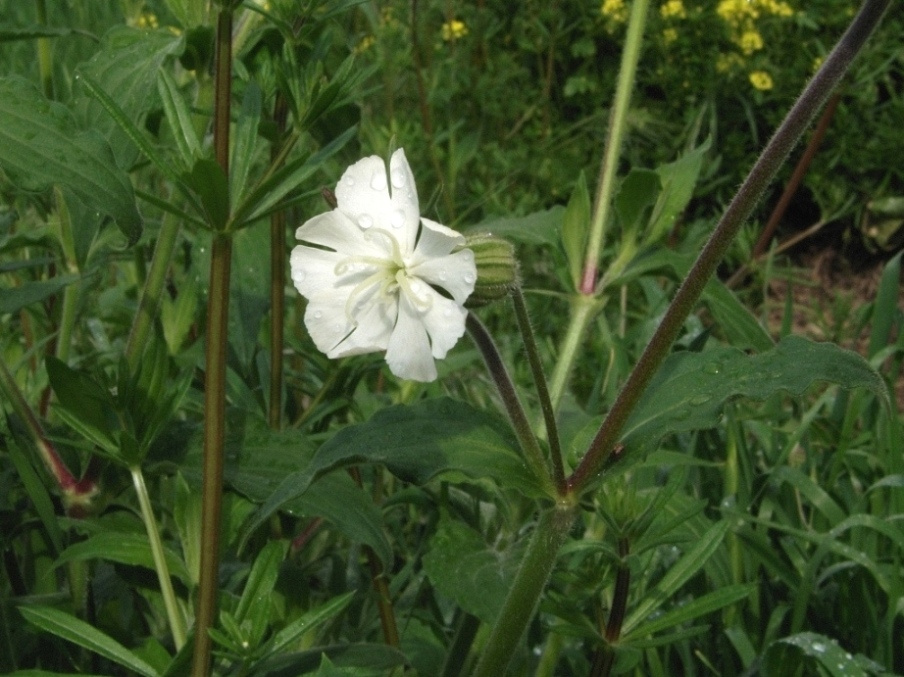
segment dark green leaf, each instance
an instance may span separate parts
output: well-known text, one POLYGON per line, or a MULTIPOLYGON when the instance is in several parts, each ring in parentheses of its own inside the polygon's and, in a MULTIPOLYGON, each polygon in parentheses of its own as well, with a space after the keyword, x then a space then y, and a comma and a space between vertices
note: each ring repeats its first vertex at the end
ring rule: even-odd
POLYGON ((569 269, 574 289, 578 289, 580 285, 583 266, 587 235, 590 226, 591 210, 590 198, 585 175, 581 172, 577 181, 563 217, 561 235, 562 244, 565 251, 569 269))
POLYGON ((137 210, 131 183, 127 175, 115 165, 109 144, 95 131, 79 132, 69 111, 62 105, 47 101, 34 86, 22 78, 7 77, 0 80, 0 165, 15 183, 25 190, 36 191, 44 190, 55 184, 68 188, 88 205, 111 216, 132 244, 141 234, 142 220, 137 210))
POLYGON ((216 231, 222 231, 229 217, 229 188, 227 179, 221 166, 215 160, 204 158, 196 160, 189 175, 184 177, 185 182, 200 198, 206 218, 208 226, 216 231))
POLYGON ((655 204, 644 243, 648 244, 659 241, 672 227, 676 218, 683 212, 693 195, 702 164, 703 156, 709 149, 711 139, 707 139, 703 144, 673 163, 660 166, 656 170, 660 177, 662 190, 655 204))
POLYGON ((350 603, 355 594, 353 591, 333 598, 321 606, 307 612, 284 627, 272 639, 268 651, 273 655, 278 655, 290 644, 303 634, 310 632, 333 618, 343 611, 350 603))
POLYGON ((337 666, 350 668, 355 667, 369 670, 368 677, 386 674, 392 669, 404 665, 407 658, 398 650, 383 644, 362 644, 345 644, 315 647, 305 651, 277 656, 257 663, 248 672, 249 677, 296 677, 316 670, 321 663, 323 656, 327 656, 337 666))
POLYGON ((17 287, 7 288, 0 288, 0 314, 15 313, 26 307, 44 300, 56 294, 69 285, 80 280, 80 275, 70 274, 57 276, 49 280, 33 282, 26 282, 17 287))
POLYGON ((537 245, 558 246, 560 229, 564 218, 565 207, 556 206, 548 210, 533 213, 523 217, 506 218, 483 222, 467 230, 467 232, 488 232, 511 240, 517 243, 537 245))
POLYGON ((701 596, 681 605, 671 609, 636 628, 629 634, 623 635, 621 642, 632 645, 634 639, 641 639, 681 624, 689 622, 705 614, 713 612, 740 601, 749 596, 756 588, 756 584, 738 584, 719 589, 701 596))
POLYGON ((153 668, 116 641, 87 623, 69 614, 50 607, 22 605, 18 607, 21 614, 32 624, 45 631, 111 660, 144 677, 156 677, 157 673, 153 668))
POLYGON ((120 427, 114 412, 114 403, 110 393, 85 374, 76 371, 55 357, 49 355, 46 359, 46 367, 50 383, 58 400, 58 410, 68 423, 80 433, 110 454, 115 454, 119 448, 116 434, 120 427))
POLYGON ((836 640, 813 632, 802 632, 773 642, 766 652, 765 662, 766 674, 774 675, 789 674, 803 656, 816 663, 832 677, 867 677, 864 662, 871 672, 878 672, 882 670, 881 666, 870 661, 863 661, 861 656, 856 657, 842 648, 836 640))
POLYGON ((246 87, 242 104, 235 129, 232 152, 230 162, 230 196, 233 207, 237 204, 246 190, 246 183, 257 148, 258 128, 261 119, 262 93, 256 83, 251 82, 246 87))
POLYGON ((541 482, 531 474, 522 458, 515 439, 508 426, 501 420, 467 404, 446 398, 421 402, 411 406, 396 406, 382 410, 366 423, 345 428, 320 448, 307 468, 286 478, 264 504, 245 528, 243 540, 275 511, 289 501, 302 495, 317 478, 335 468, 362 463, 381 463, 402 480, 421 485, 440 475, 453 481, 494 480, 507 489, 514 489, 530 496, 545 496, 541 482))
POLYGON ((172 135, 183 162, 183 168, 186 170, 193 166, 194 162, 201 157, 201 148, 193 124, 191 112, 182 95, 175 81, 167 69, 160 69, 157 84, 165 115, 172 135))
POLYGON ((615 208, 617 212, 623 229, 629 232, 636 232, 640 225, 642 218, 654 203, 660 193, 661 185, 659 173, 650 169, 635 168, 630 171, 623 181, 615 200, 615 208))
POLYGON ((816 343, 797 336, 789 336, 782 340, 774 349, 758 355, 750 355, 733 348, 718 347, 700 353, 682 352, 671 355, 654 378, 626 425, 623 440, 628 452, 649 447, 669 433, 710 428, 719 423, 723 405, 731 399, 741 397, 762 400, 783 391, 798 397, 816 383, 834 384, 846 389, 864 388, 887 400, 888 396, 884 381, 862 356, 829 343, 816 343))
POLYGON ((430 542, 429 550, 423 559, 424 569, 436 589, 445 596, 454 601, 457 606, 487 623, 493 623, 498 615, 518 568, 526 541, 501 550, 488 545, 480 534, 461 522, 444 517, 430 542))
MULTIPOLYGON (((155 571, 155 565, 149 541, 145 534, 116 532, 110 531, 95 534, 67 548, 54 563, 57 567, 72 561, 99 559, 117 563, 143 567, 155 571)), ((170 574, 187 584, 191 581, 188 572, 180 557, 171 550, 164 548, 164 555, 170 574)))

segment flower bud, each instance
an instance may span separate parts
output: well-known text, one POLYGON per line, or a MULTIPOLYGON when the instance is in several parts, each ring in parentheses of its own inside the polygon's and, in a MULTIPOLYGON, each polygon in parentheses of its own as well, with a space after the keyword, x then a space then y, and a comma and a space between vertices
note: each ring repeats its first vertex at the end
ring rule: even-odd
POLYGON ((464 306, 470 308, 479 307, 508 296, 509 292, 520 284, 520 276, 514 246, 509 241, 489 233, 467 234, 465 247, 473 252, 477 271, 477 279, 473 293, 468 298, 464 306))

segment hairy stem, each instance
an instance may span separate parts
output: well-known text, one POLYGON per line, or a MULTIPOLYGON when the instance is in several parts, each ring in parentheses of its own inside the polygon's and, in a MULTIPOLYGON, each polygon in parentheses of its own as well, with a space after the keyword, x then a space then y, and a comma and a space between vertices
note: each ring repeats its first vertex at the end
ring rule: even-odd
POLYGON ((483 654, 474 672, 474 677, 499 677, 506 674, 506 669, 519 644, 526 629, 534 614, 545 586, 554 566, 559 548, 566 540, 576 513, 576 506, 560 503, 541 515, 520 566, 490 636, 483 654))
POLYGON ((559 495, 565 495, 565 480, 560 442, 555 414, 550 398, 546 380, 522 290, 519 285, 511 293, 519 328, 523 339, 544 419, 546 437, 548 439, 554 482, 559 495))
POLYGON ((891 0, 866 0, 852 23, 803 92, 769 142, 735 196, 679 289, 651 339, 618 395, 580 465, 568 481, 570 488, 580 492, 602 470, 629 416, 649 382, 665 358, 708 281, 738 232, 796 143, 842 78, 854 58, 878 24, 891 0))
POLYGON ((519 441, 527 463, 537 478, 546 485, 548 490, 552 490, 549 474, 543 454, 538 441, 532 430, 524 409, 511 378, 503 362, 495 343, 487 330, 473 313, 469 313, 466 322, 466 326, 475 344, 482 354, 488 370, 495 383, 514 431, 519 441))

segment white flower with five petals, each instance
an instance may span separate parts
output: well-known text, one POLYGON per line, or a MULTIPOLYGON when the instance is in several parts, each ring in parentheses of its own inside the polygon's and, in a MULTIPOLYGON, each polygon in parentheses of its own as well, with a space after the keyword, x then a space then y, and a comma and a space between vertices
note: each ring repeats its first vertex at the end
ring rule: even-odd
POLYGON ((336 188, 337 209, 310 219, 295 232, 300 243, 291 253, 291 276, 298 291, 309 300, 304 321, 318 349, 333 358, 384 350, 389 367, 397 377, 420 381, 434 381, 437 375, 434 359, 442 359, 463 334, 467 310, 462 306, 474 288, 477 275, 473 252, 462 248, 466 239, 451 229, 420 216, 415 182, 403 150, 399 149, 391 157, 388 172, 384 161, 377 156, 366 157, 347 169, 336 188))

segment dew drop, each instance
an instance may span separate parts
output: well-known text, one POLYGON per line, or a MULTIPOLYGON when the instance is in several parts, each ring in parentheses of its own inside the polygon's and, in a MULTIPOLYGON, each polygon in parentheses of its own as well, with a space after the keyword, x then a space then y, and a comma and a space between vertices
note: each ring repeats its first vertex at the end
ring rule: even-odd
MULTIPOLYGON (((401 188, 405 186, 406 180, 405 173, 400 169, 396 168, 391 171, 391 180, 393 187, 397 188, 401 188)), ((410 192, 409 194, 409 200, 410 198, 410 192)))
POLYGON ((721 369, 721 365, 717 362, 711 362, 704 365, 703 371, 709 374, 713 374, 714 375, 720 373, 721 369))
POLYGON ((452 308, 450 307, 446 307, 443 312, 443 316, 447 318, 452 317, 453 313, 452 308))
POLYGON ((415 199, 415 197, 413 192, 409 191, 407 194, 407 198, 410 203, 414 205, 415 199))
POLYGON ((813 651, 817 652, 818 653, 822 653, 824 652, 826 648, 824 644, 818 643, 814 643, 812 646, 813 651))
POLYGON ((316 319, 320 319, 322 316, 322 312, 318 310, 313 313, 314 318, 316 319))
POLYGON ((439 279, 442 281, 446 281, 447 279, 447 274, 444 272, 440 272, 439 275, 439 279))
POLYGON ((699 406, 704 404, 708 402, 712 399, 712 395, 701 394, 694 397, 690 399, 690 404, 695 406, 699 406))
POLYGON ((336 334, 342 330, 342 325, 339 323, 335 323, 333 326, 333 330, 336 334))
POLYGON ((358 225, 363 229, 367 229, 371 227, 374 223, 373 218, 367 214, 363 214, 358 217, 358 225))
POLYGON ((355 179, 351 176, 345 176, 344 181, 345 185, 351 187, 355 185, 355 179))
POLYGON ((384 191, 387 187, 387 183, 386 179, 385 172, 379 171, 373 174, 370 184, 371 188, 378 191, 384 191))
POLYGON ((396 210, 392 213, 390 221, 392 226, 397 229, 402 227, 405 222, 405 214, 400 210, 396 210))
POLYGON ((475 281, 475 276, 472 274, 468 273, 463 278, 465 283, 470 284, 474 283, 475 281))
POLYGON ((304 270, 299 269, 294 273, 294 278, 296 282, 300 282, 304 281, 306 274, 304 270))

